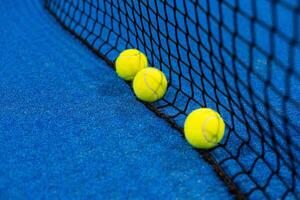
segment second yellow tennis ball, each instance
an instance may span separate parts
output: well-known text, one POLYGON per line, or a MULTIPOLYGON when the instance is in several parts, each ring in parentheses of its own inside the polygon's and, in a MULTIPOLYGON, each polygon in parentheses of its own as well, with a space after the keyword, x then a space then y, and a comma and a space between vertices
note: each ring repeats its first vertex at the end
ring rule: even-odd
POLYGON ((211 109, 207 108, 200 108, 190 113, 186 119, 184 126, 184 133, 187 140, 193 147, 201 149, 209 149, 215 147, 222 139, 224 135, 225 125, 224 121, 219 114, 215 111, 211 109))
POLYGON ((133 79, 138 71, 139 72, 142 69, 147 67, 148 65, 147 57, 141 52, 139 50, 135 49, 127 49, 120 53, 120 54, 116 60, 115 65, 116 71, 118 75, 122 78, 127 81, 133 80, 133 79))
POLYGON ((167 80, 165 76, 161 71, 157 69, 152 67, 148 67, 138 72, 133 81, 133 89, 138 99, 139 99, 146 102, 153 102, 158 100, 161 99, 164 95, 167 89, 167 80))

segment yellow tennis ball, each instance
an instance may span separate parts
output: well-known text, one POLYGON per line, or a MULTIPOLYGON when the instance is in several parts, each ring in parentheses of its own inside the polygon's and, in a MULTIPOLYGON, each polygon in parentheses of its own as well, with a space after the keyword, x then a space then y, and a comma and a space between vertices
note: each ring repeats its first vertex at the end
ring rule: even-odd
POLYGON ((138 72, 133 81, 133 88, 134 92, 138 99, 139 99, 146 102, 153 102, 158 100, 162 98, 166 92, 167 88, 167 80, 165 76, 161 71, 157 69, 152 67, 148 67, 138 72))
POLYGON ((215 111, 211 109, 207 108, 201 108, 196 110, 195 110, 189 114, 185 121, 184 128, 184 133, 187 140, 193 147, 201 149, 209 149, 215 147, 222 139, 224 135, 225 125, 224 121, 219 114, 215 111))
POLYGON ((116 60, 115 65, 116 71, 118 75, 122 78, 127 81, 133 80, 137 72, 144 68, 146 68, 148 65, 147 57, 141 52, 139 50, 135 49, 127 49, 120 53, 120 54, 116 60))

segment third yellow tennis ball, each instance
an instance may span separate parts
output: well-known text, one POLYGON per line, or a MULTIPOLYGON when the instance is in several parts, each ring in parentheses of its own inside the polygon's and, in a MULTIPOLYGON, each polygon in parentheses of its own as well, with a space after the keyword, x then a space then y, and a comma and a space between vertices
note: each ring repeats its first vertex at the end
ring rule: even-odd
POLYGON ((120 54, 116 60, 115 65, 117 74, 122 78, 127 81, 133 80, 137 72, 144 68, 146 68, 148 65, 147 57, 141 52, 139 50, 135 49, 127 49, 120 53, 120 54))
POLYGON ((193 147, 201 149, 209 149, 215 147, 222 139, 224 135, 225 125, 224 121, 219 114, 215 111, 211 109, 207 108, 202 108, 195 110, 187 116, 184 126, 184 133, 187 140, 193 147))
POLYGON ((138 72, 133 81, 133 89, 138 99, 139 99, 146 102, 153 102, 158 100, 161 99, 164 95, 167 89, 167 80, 165 76, 161 71, 157 69, 152 67, 148 67, 138 72))

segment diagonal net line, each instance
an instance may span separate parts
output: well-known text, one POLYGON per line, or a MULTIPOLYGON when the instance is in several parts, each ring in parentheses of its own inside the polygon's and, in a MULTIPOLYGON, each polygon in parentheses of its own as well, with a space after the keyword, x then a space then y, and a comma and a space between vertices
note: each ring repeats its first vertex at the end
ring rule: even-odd
POLYGON ((300 126, 297 120, 300 115, 300 45, 299 41, 300 19, 300 2, 291 0, 206 0, 202 1, 190 0, 183 1, 111 0, 46 0, 46 7, 65 29, 72 33, 99 56, 111 65, 119 52, 127 48, 138 48, 148 56, 150 65, 158 68, 164 72, 168 79, 168 92, 162 100, 154 104, 147 104, 147 106, 166 119, 176 128, 182 131, 182 127, 185 117, 193 110, 200 107, 209 107, 219 112, 225 120, 226 126, 225 138, 218 147, 209 152, 201 152, 234 193, 242 192, 248 199, 300 199, 299 157, 300 153, 300 126))

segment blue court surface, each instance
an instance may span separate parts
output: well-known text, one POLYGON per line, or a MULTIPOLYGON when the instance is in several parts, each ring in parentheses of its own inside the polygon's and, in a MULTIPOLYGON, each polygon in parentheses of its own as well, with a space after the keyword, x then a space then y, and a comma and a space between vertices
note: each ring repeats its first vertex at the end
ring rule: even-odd
POLYGON ((115 0, 1 0, 0 8, 0 199, 232 199, 236 198, 263 199, 300 199, 300 108, 300 3, 292 0, 273 1, 269 0, 245 0, 177 1, 115 0), (169 84, 168 91, 163 99, 153 104, 145 104, 135 98, 130 85, 119 78, 112 67, 119 52, 128 48, 138 48, 148 56, 150 65, 160 69, 166 74, 169 84), (226 124, 225 137, 217 148, 207 151, 199 151, 192 148, 182 136, 182 129, 185 118, 193 110, 201 107, 209 107, 219 112, 226 124))

